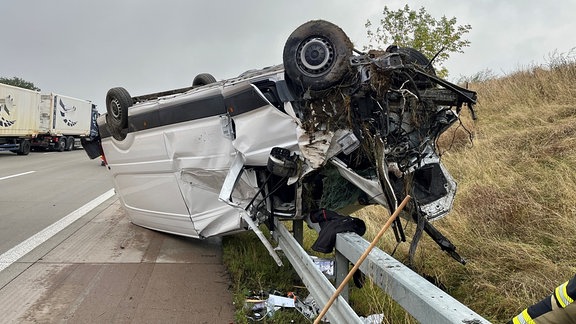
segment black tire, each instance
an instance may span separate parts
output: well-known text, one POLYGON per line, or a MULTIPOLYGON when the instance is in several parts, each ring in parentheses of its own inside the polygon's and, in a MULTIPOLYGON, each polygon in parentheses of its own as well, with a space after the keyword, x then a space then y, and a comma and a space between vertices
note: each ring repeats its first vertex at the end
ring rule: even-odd
POLYGON ((133 99, 126 89, 121 87, 117 87, 109 90, 106 96, 107 117, 106 118, 109 130, 113 137, 118 140, 123 140, 128 132, 126 131, 122 131, 128 127, 128 108, 133 105, 133 99))
POLYGON ((72 151, 74 148, 74 137, 70 136, 66 138, 66 142, 65 151, 72 151))
POLYGON ((208 84, 215 83, 216 81, 215 77, 208 73, 201 73, 203 74, 199 74, 194 78, 192 86, 195 87, 203 86, 208 84))
POLYGON ((295 86, 299 86, 303 92, 308 90, 317 91, 325 90, 343 81, 350 70, 349 60, 352 55, 353 46, 347 35, 337 26, 329 22, 320 20, 306 22, 291 33, 285 44, 283 52, 283 61, 286 75, 295 86))
POLYGON ((28 155, 30 152, 31 148, 31 144, 29 140, 22 140, 21 144, 20 142, 20 146, 19 150, 16 151, 17 155, 28 155))
MULTIPOLYGON (((424 54, 417 50, 413 48, 407 47, 399 47, 398 52, 402 58, 404 64, 411 64, 415 65, 419 68, 424 72, 430 75, 436 76, 435 70, 430 61, 424 54)), ((418 89, 423 89, 433 87, 434 83, 429 80, 426 76, 416 73, 410 73, 410 75, 416 83, 418 89)))
POLYGON ((66 137, 62 137, 64 136, 60 137, 59 137, 58 141, 54 147, 54 150, 58 152, 62 152, 65 150, 66 144, 66 137))

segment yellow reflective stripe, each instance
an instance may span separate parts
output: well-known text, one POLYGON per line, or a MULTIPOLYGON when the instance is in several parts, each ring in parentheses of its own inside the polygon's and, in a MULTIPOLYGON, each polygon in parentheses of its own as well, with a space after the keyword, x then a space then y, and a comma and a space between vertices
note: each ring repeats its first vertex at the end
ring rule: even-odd
POLYGON ((573 300, 567 293, 567 289, 568 281, 563 284, 559 286, 555 289, 555 295, 557 300, 560 304, 562 308, 564 308, 568 305, 573 302, 573 300))
POLYGON ((534 320, 531 317, 528 313, 528 311, 526 308, 523 312, 518 315, 512 320, 513 324, 535 324, 534 320))

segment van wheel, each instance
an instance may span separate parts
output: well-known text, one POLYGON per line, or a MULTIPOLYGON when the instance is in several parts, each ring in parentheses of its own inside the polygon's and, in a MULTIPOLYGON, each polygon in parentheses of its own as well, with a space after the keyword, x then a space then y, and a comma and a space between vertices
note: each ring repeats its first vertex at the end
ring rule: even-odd
POLYGON ((352 55, 353 46, 347 35, 337 26, 329 22, 320 20, 306 22, 291 33, 285 44, 283 52, 283 61, 286 75, 295 85, 300 86, 303 92, 309 89, 315 91, 325 90, 341 82, 350 70, 349 60, 352 55))
POLYGON ((197 87, 213 83, 217 82, 216 81, 215 77, 208 73, 201 73, 203 74, 199 74, 194 78, 192 86, 195 87, 197 87))
POLYGON ((127 90, 121 87, 117 87, 109 90, 106 96, 106 101, 107 115, 106 119, 110 132, 115 139, 122 140, 125 138, 127 132, 122 130, 128 127, 128 108, 133 105, 133 100, 127 90))

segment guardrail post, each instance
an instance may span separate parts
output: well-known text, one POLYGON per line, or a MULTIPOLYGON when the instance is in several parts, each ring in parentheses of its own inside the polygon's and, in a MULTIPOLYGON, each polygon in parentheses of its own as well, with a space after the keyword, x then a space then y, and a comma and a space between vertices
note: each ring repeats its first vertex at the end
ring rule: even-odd
POLYGON ((303 244, 303 222, 305 222, 301 219, 297 220, 293 220, 292 229, 295 240, 301 245, 303 244))
MULTIPOLYGON (((337 250, 336 249, 335 255, 334 268, 335 286, 338 287, 344 280, 348 274, 350 262, 346 257, 337 250)), ((345 301, 349 302, 349 288, 347 283, 340 295, 345 301)))
MULTIPOLYGON (((274 238, 294 269, 298 274, 314 299, 319 306, 325 305, 336 290, 332 283, 326 277, 314 263, 312 259, 278 218, 274 218, 275 224, 274 238)), ((362 321, 347 302, 342 297, 338 297, 335 301, 333 306, 327 311, 326 316, 331 323, 362 324, 362 321)))

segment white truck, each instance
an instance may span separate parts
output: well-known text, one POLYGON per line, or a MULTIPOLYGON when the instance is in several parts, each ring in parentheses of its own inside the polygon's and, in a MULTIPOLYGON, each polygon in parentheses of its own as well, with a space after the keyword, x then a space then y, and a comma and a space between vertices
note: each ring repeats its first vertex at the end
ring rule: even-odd
POLYGON ((0 151, 10 151, 22 155, 26 155, 33 149, 45 149, 57 151, 68 151, 80 146, 80 140, 85 137, 90 137, 93 121, 97 112, 95 105, 88 101, 53 93, 43 94, 39 92, 0 83, 0 151))

